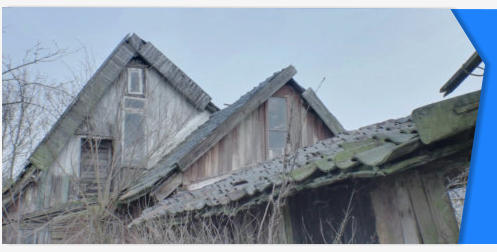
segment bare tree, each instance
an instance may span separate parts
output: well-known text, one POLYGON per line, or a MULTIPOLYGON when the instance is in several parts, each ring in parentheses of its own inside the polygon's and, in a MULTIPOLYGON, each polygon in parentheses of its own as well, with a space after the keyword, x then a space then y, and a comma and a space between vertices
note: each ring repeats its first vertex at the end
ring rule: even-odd
POLYGON ((38 71, 39 67, 58 61, 72 52, 66 49, 59 48, 56 43, 46 46, 39 42, 32 47, 26 50, 22 59, 12 59, 8 54, 4 54, 2 61, 2 126, 3 174, 2 178, 5 186, 11 183, 29 155, 37 144, 74 97, 75 93, 80 89, 82 81, 81 76, 73 72, 74 78, 67 81, 57 82, 49 81, 47 77, 38 71))

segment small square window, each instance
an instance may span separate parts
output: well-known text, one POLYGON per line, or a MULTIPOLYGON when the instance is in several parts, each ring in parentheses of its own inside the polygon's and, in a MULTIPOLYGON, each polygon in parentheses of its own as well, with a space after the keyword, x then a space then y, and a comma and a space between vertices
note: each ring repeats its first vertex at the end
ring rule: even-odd
POLYGON ((137 95, 143 95, 144 93, 143 73, 143 69, 139 68, 129 68, 128 71, 128 89, 127 87, 128 94, 137 95))

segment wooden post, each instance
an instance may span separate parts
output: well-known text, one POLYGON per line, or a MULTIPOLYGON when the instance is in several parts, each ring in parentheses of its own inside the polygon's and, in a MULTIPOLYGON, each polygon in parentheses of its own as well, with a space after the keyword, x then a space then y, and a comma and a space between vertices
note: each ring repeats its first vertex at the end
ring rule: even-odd
MULTIPOLYGON (((280 243, 289 244, 290 244, 294 243, 292 225, 291 221, 290 208, 288 204, 288 203, 281 207, 281 215, 278 217, 280 218, 279 222, 280 224, 278 230, 279 233, 278 236, 280 243)), ((287 201, 289 200, 288 198, 287 201)))

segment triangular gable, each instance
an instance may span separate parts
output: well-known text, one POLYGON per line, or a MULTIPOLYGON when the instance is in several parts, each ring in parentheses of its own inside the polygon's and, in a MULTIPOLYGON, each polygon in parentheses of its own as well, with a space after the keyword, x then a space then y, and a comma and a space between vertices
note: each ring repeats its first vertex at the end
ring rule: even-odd
POLYGON ((335 136, 345 131, 338 121, 327 109, 311 89, 305 90, 292 79, 296 72, 294 66, 290 66, 276 73, 269 78, 250 91, 230 106, 212 115, 210 119, 191 134, 185 141, 172 151, 153 168, 142 177, 121 196, 120 200, 129 202, 142 196, 152 191, 166 181, 177 169, 184 171, 189 168, 192 164, 208 151, 241 122, 248 115, 266 101, 277 91, 286 84, 293 86, 335 136))
MULTIPOLYGON (((116 47, 94 74, 46 135, 45 136, 28 159, 28 164, 19 176, 14 185, 21 184, 21 187, 28 182, 25 178, 27 174, 31 174, 37 169, 32 169, 33 166, 43 170, 49 167, 67 143, 70 138, 78 128, 86 117, 100 100, 106 91, 114 82, 119 75, 133 58, 140 57, 153 67, 199 111, 207 110, 214 112, 218 110, 211 102, 211 97, 206 93, 180 69, 175 65, 163 54, 150 43, 143 40, 135 34, 128 34, 116 47)), ((2 193, 7 193, 7 190, 2 193)))

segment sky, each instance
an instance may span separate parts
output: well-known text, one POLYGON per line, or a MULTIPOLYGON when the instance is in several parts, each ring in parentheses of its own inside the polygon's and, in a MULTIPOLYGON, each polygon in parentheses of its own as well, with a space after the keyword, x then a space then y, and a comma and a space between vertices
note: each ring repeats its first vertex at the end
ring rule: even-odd
MULTIPOLYGON (((348 131, 377 122, 409 115, 415 108, 444 99, 439 89, 450 78, 475 50, 450 10, 444 9, 296 9, 132 8, 2 8, 2 54, 14 60, 21 59, 26 50, 38 42, 47 45, 55 43, 61 48, 65 48, 75 52, 56 62, 44 65, 37 70, 53 81, 62 81, 70 78, 72 71, 78 70, 88 54, 97 68, 128 33, 135 33, 145 40, 151 42, 198 84, 212 97, 214 103, 221 108, 231 103, 275 72, 291 64, 298 70, 294 79, 305 88, 312 87, 323 102, 348 131), (86 48, 87 54, 79 48, 86 48)), ((483 78, 470 76, 449 98, 479 89, 483 78)))

